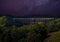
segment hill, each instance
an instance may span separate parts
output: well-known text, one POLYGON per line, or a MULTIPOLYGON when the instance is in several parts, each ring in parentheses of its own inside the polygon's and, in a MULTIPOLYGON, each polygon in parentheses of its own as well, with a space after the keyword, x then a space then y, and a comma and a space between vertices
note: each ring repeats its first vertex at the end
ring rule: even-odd
POLYGON ((60 31, 56 32, 53 32, 49 34, 51 36, 47 38, 43 41, 46 42, 60 42, 60 31))

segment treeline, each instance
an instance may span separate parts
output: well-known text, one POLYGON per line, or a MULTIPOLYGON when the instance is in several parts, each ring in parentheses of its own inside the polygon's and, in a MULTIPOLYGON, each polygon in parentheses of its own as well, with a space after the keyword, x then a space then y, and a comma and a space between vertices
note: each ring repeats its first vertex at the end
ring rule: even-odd
POLYGON ((34 22, 48 22, 50 20, 54 20, 56 18, 15 18, 11 16, 1 16, 0 19, 3 19, 1 20, 2 22, 4 18, 5 20, 6 27, 7 26, 11 26, 15 25, 16 26, 20 26, 30 24, 34 22))
POLYGON ((0 42, 44 42, 44 40, 48 37, 49 37, 48 33, 55 32, 55 31, 59 31, 60 29, 60 19, 53 20, 46 23, 44 22, 38 22, 26 25, 20 26, 19 27, 12 25, 14 26, 9 26, 9 27, 5 25, 6 21, 6 17, 2 17, 4 18, 0 17, 0 42))

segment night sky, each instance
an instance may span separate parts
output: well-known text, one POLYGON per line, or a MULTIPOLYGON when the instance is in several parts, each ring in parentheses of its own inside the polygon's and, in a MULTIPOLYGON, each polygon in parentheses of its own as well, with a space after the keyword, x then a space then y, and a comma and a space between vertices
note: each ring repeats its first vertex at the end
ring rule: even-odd
POLYGON ((4 15, 8 16, 6 15, 15 16, 27 17, 31 16, 29 17, 60 17, 60 0, 0 0, 0 15, 4 15))

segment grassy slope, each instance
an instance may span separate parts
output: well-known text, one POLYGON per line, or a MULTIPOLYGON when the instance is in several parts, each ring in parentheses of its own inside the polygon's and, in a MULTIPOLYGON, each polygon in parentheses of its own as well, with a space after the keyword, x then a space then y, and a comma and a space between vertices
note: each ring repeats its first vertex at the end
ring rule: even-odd
POLYGON ((56 32, 55 32, 48 34, 51 36, 47 38, 43 41, 46 42, 60 42, 60 31, 56 32))

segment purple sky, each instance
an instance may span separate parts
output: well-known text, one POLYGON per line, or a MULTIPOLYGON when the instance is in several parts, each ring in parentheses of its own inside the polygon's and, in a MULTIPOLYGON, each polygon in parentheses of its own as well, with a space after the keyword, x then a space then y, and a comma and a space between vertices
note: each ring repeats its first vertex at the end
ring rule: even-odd
POLYGON ((59 14, 60 12, 60 1, 58 0, 0 0, 0 15, 6 15, 19 16, 60 16, 59 14))

